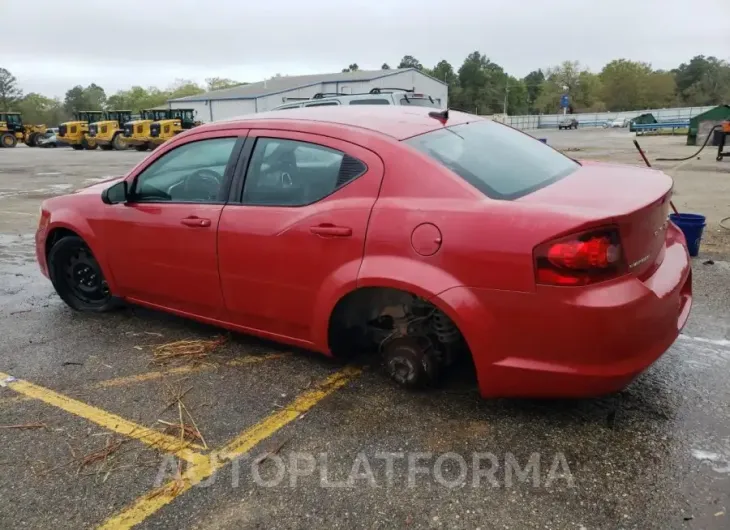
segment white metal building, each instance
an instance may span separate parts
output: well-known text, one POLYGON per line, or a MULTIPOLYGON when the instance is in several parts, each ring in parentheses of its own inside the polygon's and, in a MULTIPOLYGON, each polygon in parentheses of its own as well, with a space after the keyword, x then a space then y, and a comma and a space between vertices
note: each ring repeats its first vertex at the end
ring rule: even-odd
POLYGON ((197 113, 195 118, 205 123, 272 109, 286 102, 288 98, 308 98, 318 93, 344 93, 349 94, 367 92, 373 88, 396 88, 411 89, 430 96, 445 108, 448 102, 448 85, 413 68, 387 70, 344 72, 340 73, 299 76, 282 76, 251 84, 170 100, 168 104, 170 108, 193 108, 197 113))

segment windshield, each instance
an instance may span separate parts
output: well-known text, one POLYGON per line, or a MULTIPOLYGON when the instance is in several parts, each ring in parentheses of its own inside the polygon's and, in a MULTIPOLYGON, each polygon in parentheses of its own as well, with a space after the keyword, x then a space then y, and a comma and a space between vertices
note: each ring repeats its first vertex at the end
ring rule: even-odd
POLYGON ((78 121, 86 121, 89 123, 97 122, 103 119, 103 115, 101 112, 97 113, 91 112, 78 112, 78 121))
POLYGON ((439 104, 429 98, 423 98, 403 97, 399 100, 401 105, 410 105, 422 107, 440 108, 439 104))
POLYGON ((523 196, 563 178, 577 169, 579 164, 543 143, 513 128, 488 120, 480 120, 471 123, 440 129, 405 140, 405 142, 435 159, 468 182, 490 198, 508 200, 523 196))
POLYGON ((19 124, 21 121, 20 115, 16 114, 7 114, 7 116, 6 123, 11 124, 19 124))

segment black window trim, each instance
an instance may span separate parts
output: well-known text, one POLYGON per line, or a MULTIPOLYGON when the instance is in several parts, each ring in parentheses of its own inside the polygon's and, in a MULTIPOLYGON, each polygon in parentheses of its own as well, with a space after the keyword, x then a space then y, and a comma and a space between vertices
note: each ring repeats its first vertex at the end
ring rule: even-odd
POLYGON ((312 102, 302 104, 301 108, 317 107, 324 106, 340 106, 341 102, 336 99, 327 99, 319 101, 310 101, 312 102))
POLYGON ((227 205, 232 205, 252 207, 297 208, 310 206, 324 200, 339 191, 343 189, 351 183, 368 173, 370 169, 366 162, 340 149, 312 141, 307 141, 277 136, 249 136, 246 139, 237 161, 234 175, 233 184, 230 189, 227 205), (335 188, 326 195, 306 204, 294 205, 259 204, 251 204, 243 202, 243 194, 246 181, 253 152, 259 139, 286 140, 322 147, 342 153, 345 156, 349 156, 359 161, 363 166, 363 171, 340 186, 335 188))
POLYGON ((348 107, 353 105, 357 106, 359 105, 366 106, 370 105, 373 106, 385 106, 394 105, 393 100, 386 97, 368 97, 358 98, 360 97, 351 99, 348 103, 348 107), (382 101, 386 103, 371 103, 375 101, 379 102, 382 101))
POLYGON ((182 143, 164 154, 150 163, 139 173, 135 177, 130 188, 130 198, 128 204, 205 204, 211 205, 220 204, 225 205, 228 201, 229 194, 233 184, 238 162, 240 159, 240 154, 245 144, 246 136, 239 133, 235 134, 196 139, 188 142, 182 143), (145 173, 153 164, 168 154, 182 147, 195 143, 209 140, 224 139, 230 138, 236 138, 235 142, 224 171, 223 180, 218 196, 218 200, 212 201, 190 201, 154 199, 148 199, 139 200, 134 195, 134 193, 139 177, 145 173))

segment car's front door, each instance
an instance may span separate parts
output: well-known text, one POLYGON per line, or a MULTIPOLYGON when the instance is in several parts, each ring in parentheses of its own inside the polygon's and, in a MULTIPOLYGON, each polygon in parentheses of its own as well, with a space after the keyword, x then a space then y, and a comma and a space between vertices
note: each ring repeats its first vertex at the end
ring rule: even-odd
POLYGON ((163 153, 130 178, 130 197, 126 204, 110 205, 104 225, 110 253, 110 267, 117 287, 121 295, 133 300, 210 318, 222 318, 224 310, 218 272, 216 230, 228 193, 236 162, 246 131, 218 131, 192 136, 190 140, 163 153))
POLYGON ((283 131, 251 130, 244 151, 250 154, 240 204, 229 203, 223 210, 219 226, 219 266, 226 307, 233 322, 249 329, 262 331, 270 336, 287 337, 302 343, 312 343, 315 306, 319 297, 340 285, 356 281, 362 257, 369 216, 378 195, 383 173, 382 160, 371 151, 344 141, 318 135, 283 131))

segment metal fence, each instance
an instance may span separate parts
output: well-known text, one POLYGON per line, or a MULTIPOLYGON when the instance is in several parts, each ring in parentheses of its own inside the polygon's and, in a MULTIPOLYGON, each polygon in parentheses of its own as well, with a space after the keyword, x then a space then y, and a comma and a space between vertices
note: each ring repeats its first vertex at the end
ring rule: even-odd
MULTIPOLYGON (((621 112, 579 113, 569 115, 571 119, 576 119, 581 127, 601 127, 606 123, 618 119, 632 119, 642 114, 651 113, 660 122, 676 122, 687 121, 693 117, 713 108, 714 106, 692 107, 661 109, 650 109, 621 112)), ((554 114, 550 115, 536 115, 508 116, 503 119, 505 123, 519 129, 557 128, 560 121, 565 117, 561 114, 554 114)))

